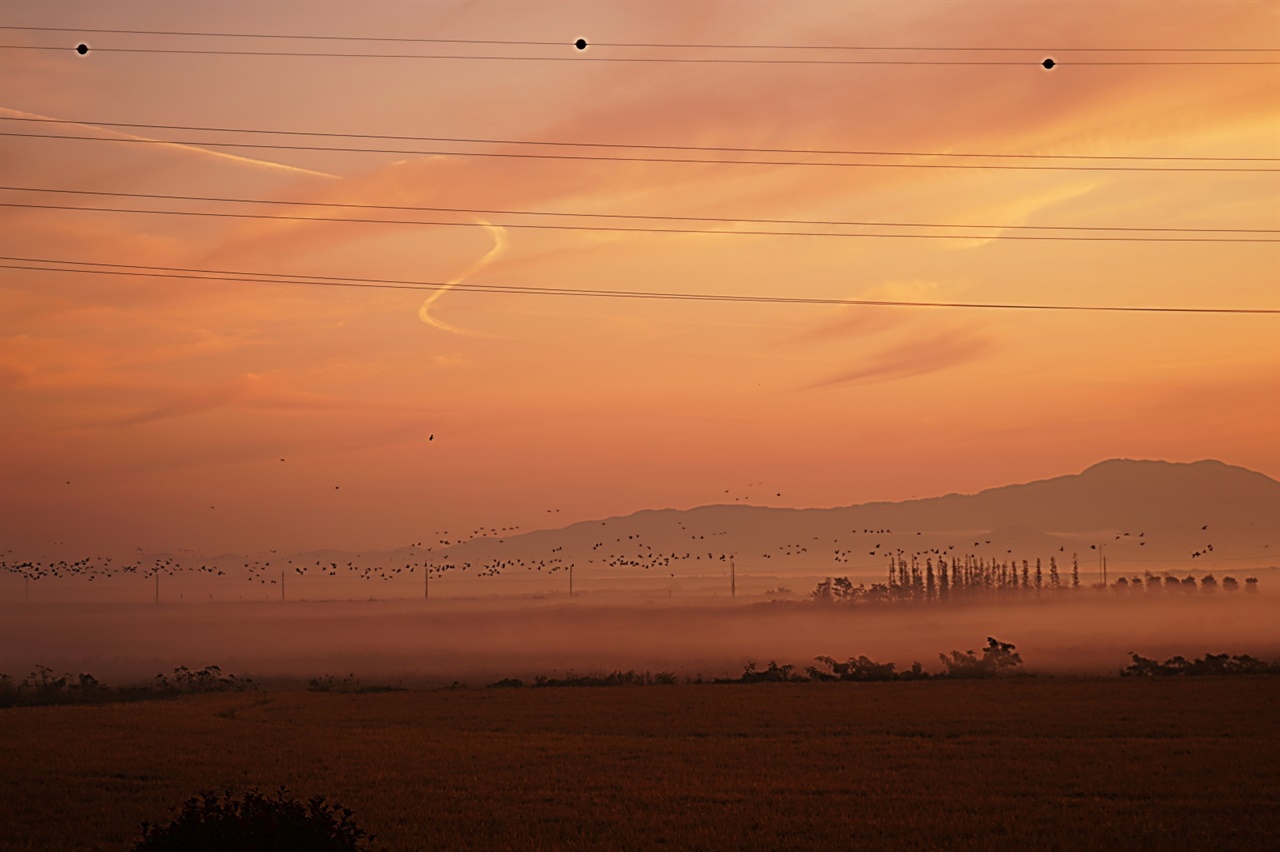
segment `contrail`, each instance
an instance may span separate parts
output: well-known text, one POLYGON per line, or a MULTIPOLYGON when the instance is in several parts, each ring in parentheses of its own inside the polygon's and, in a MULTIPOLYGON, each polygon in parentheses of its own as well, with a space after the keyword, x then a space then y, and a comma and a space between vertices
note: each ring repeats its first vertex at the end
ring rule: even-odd
POLYGON ((210 150, 189 144, 167 142, 149 137, 130 134, 83 123, 62 120, 53 117, 30 113, 0 106, 0 113, 26 118, 37 118, 59 122, 68 126, 87 129, 116 138, 129 139, 163 143, 162 147, 178 149, 207 157, 261 169, 285 172, 329 179, 339 179, 339 176, 303 168, 226 153, 210 150))
POLYGON ((446 282, 446 286, 437 290, 427 297, 419 308, 418 315, 421 321, 428 325, 457 334, 473 336, 487 336, 482 333, 460 328, 433 317, 429 311, 430 306, 440 298, 454 286, 460 284, 467 278, 491 263, 505 251, 508 245, 505 230, 500 226, 493 225, 478 218, 477 222, 483 226, 494 238, 494 246, 475 263, 454 278, 446 282))

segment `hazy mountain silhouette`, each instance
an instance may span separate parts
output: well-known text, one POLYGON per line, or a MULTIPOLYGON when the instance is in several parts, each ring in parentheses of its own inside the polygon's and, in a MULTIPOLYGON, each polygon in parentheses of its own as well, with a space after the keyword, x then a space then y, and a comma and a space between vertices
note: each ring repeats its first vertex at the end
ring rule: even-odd
MULTIPOLYGON (((1222 570, 1275 564, 1280 546, 1280 482, 1251 470, 1211 460, 1188 463, 1116 459, 1095 464, 1080 473, 981 491, 900 502, 881 502, 822 509, 796 509, 741 505, 711 505, 685 510, 644 510, 629 515, 581 522, 560 529, 535 531, 497 540, 487 538, 432 550, 432 560, 479 563, 493 559, 555 560, 599 567, 668 569, 656 563, 653 555, 676 555, 674 572, 721 562, 721 555, 733 555, 739 563, 779 573, 878 573, 892 551, 927 554, 930 550, 1002 558, 1067 560, 1077 552, 1082 565, 1092 565, 1098 551, 1090 546, 1102 545, 1111 562, 1129 572, 1175 570, 1222 570)), ((403 547, 384 556, 402 560, 412 552, 403 547)))

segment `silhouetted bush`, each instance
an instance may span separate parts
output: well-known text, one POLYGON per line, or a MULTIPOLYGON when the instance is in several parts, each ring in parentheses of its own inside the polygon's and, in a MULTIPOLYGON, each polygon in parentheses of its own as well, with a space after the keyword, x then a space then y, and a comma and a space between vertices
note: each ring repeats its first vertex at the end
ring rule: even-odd
POLYGON ((963 653, 953 650, 950 658, 942 654, 938 655, 944 666, 943 677, 958 678, 982 678, 993 677, 1005 671, 1011 671, 1022 664, 1021 656, 1015 652, 1014 644, 1001 642, 989 636, 980 660, 971 649, 963 653))
POLYGON ((308 691, 338 693, 359 694, 407 691, 407 688, 387 685, 364 685, 352 673, 342 679, 338 679, 331 675, 313 679, 309 682, 308 691))
POLYGON ((523 680, 516 678, 505 678, 488 685, 492 688, 519 688, 524 686, 523 680))
POLYGON ((877 663, 864 656, 852 657, 846 662, 839 662, 829 656, 819 656, 814 659, 828 667, 826 672, 811 666, 806 669, 810 679, 817 681, 841 680, 846 681, 891 681, 899 678, 900 674, 895 671, 896 663, 877 663))
POLYGON ((670 685, 677 681, 673 672, 661 672, 655 676, 648 672, 639 672, 629 670, 625 672, 617 671, 607 675, 577 675, 570 673, 562 678, 549 678, 545 676, 536 676, 532 684, 533 687, 585 687, 670 685))
POLYGON ((177 818, 167 826, 162 827, 145 822, 142 826, 143 839, 133 847, 133 852, 282 852, 289 850, 313 852, 346 852, 369 849, 372 837, 356 824, 350 809, 326 803, 324 797, 316 796, 304 803, 287 797, 287 791, 282 787, 272 796, 265 796, 257 790, 250 790, 240 798, 234 798, 229 790, 223 794, 204 792, 187 800, 177 818))
POLYGON ((766 669, 762 671, 757 669, 756 663, 750 662, 745 665, 743 674, 737 680, 718 680, 717 682, 755 683, 770 683, 803 681, 807 679, 804 675, 794 672, 794 666, 789 664, 779 666, 775 661, 770 661, 766 669))
POLYGON ((111 687, 100 682, 92 674, 82 673, 73 678, 69 673, 54 678, 53 669, 37 664, 36 669, 18 684, 8 675, 0 674, 0 707, 66 704, 87 704, 172 698, 183 694, 230 691, 246 691, 256 688, 250 679, 222 675, 219 666, 209 666, 194 673, 184 666, 174 670, 172 678, 158 674, 150 685, 131 687, 111 687))
POLYGON ((1162 663, 1130 652, 1132 663, 1120 672, 1121 676, 1134 677, 1206 676, 1280 674, 1280 661, 1269 663, 1247 655, 1207 654, 1200 659, 1189 661, 1180 655, 1169 658, 1162 663))

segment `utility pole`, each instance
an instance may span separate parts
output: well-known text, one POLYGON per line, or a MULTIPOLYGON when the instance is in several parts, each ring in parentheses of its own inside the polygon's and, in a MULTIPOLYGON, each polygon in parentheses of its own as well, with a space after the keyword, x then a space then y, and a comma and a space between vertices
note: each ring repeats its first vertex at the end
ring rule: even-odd
POLYGON ((733 555, 730 557, 731 575, 731 598, 736 598, 736 572, 733 555))

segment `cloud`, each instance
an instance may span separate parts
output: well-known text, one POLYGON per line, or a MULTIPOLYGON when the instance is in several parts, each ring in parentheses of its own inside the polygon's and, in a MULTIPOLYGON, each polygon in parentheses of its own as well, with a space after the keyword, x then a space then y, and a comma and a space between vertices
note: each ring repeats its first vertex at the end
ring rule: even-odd
POLYGON ((430 306, 440 299, 449 290, 494 261, 504 253, 509 243, 504 229, 499 226, 495 226, 477 219, 494 238, 494 246, 477 261, 461 273, 448 281, 446 285, 430 294, 423 302, 418 311, 419 319, 427 325, 461 335, 478 335, 481 333, 460 328, 433 317, 429 311, 430 306))
POLYGON ((256 374, 248 373, 230 382, 195 394, 187 395, 164 404, 121 418, 101 422, 96 425, 118 427, 131 426, 167 418, 189 415, 225 406, 245 400, 259 383, 260 379, 256 374))
MULTIPOLYGON (((202 148, 194 145, 178 143, 164 143, 157 146, 164 149, 177 150, 223 161, 265 170, 284 172, 328 179, 338 179, 335 175, 303 168, 202 148)), ((0 115, 27 118, 52 119, 62 125, 89 130, 109 138, 135 140, 149 142, 163 142, 154 138, 132 134, 100 127, 93 124, 59 120, 48 116, 17 110, 0 106, 0 115)))
POLYGON ((864 359, 857 368, 824 379, 808 386, 814 388, 853 384, 867 384, 905 378, 946 369, 975 359, 992 345, 991 338, 971 332, 952 330, 921 340, 910 340, 882 350, 864 359))
MULTIPOLYGON (((778 342, 785 344, 808 343, 878 333, 910 322, 919 316, 917 309, 874 306, 841 306, 828 311, 823 320, 778 342)), ((941 289, 935 281, 891 281, 860 291, 850 298, 865 300, 921 302, 940 300, 941 289)))

